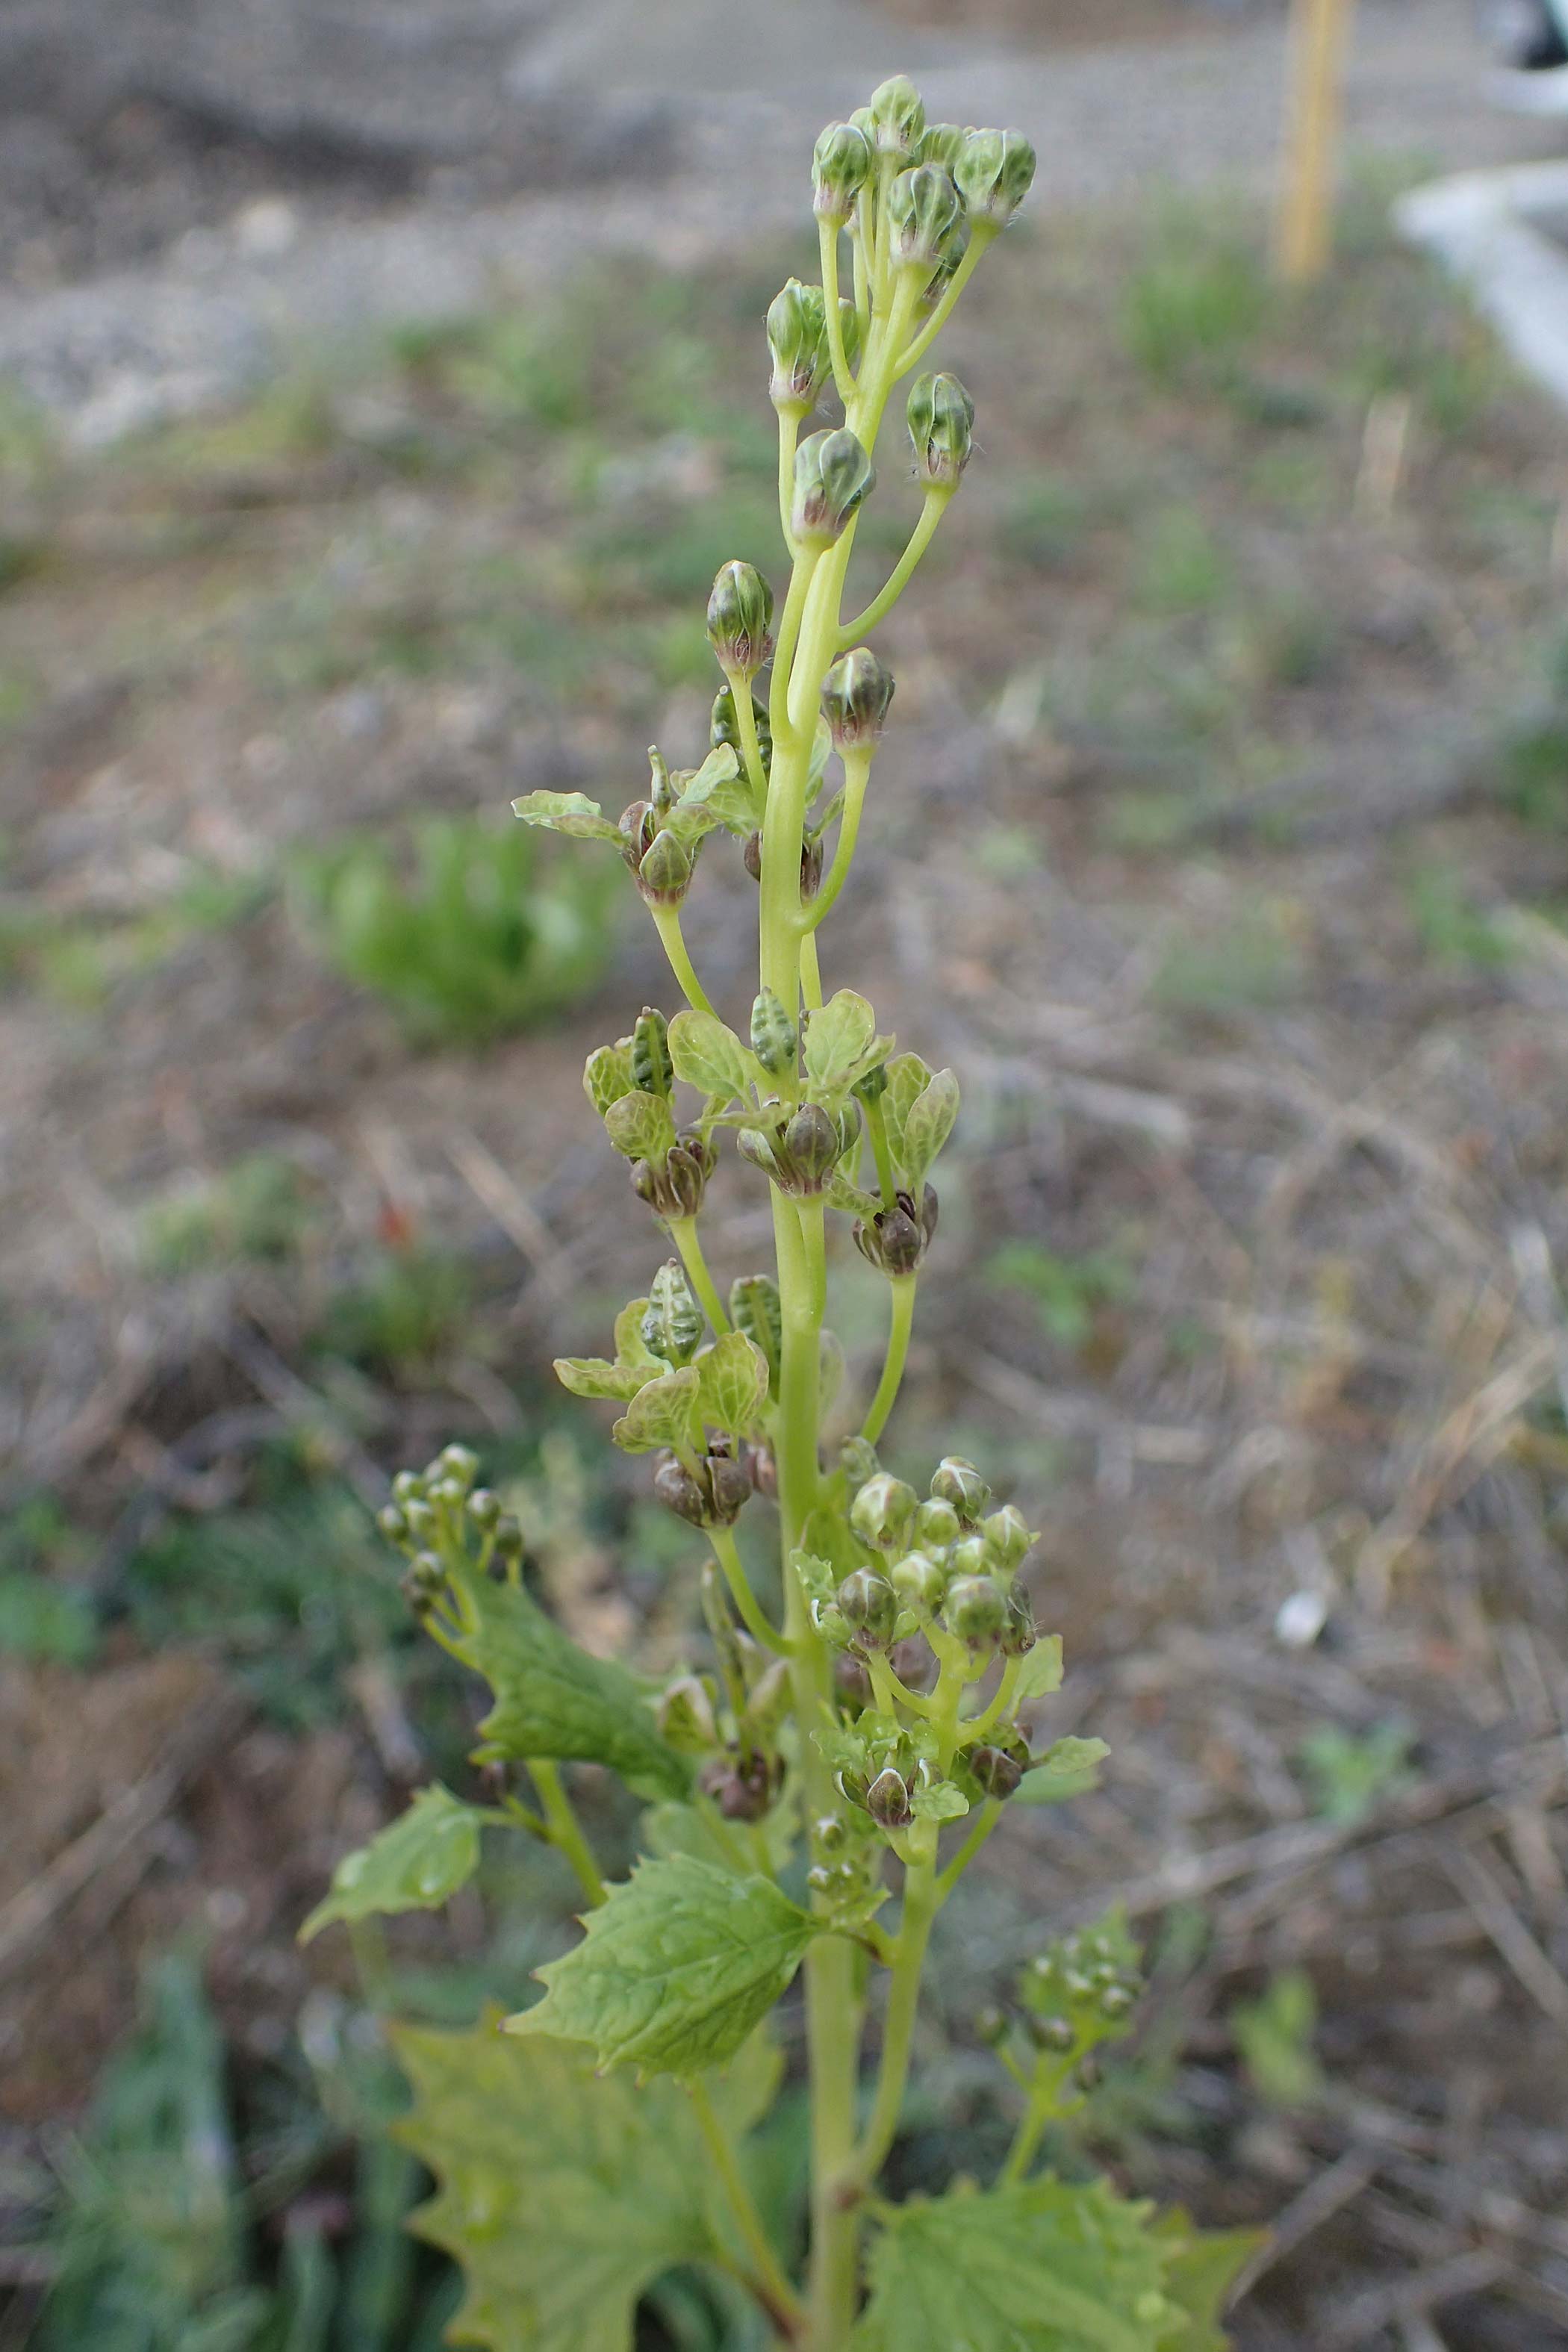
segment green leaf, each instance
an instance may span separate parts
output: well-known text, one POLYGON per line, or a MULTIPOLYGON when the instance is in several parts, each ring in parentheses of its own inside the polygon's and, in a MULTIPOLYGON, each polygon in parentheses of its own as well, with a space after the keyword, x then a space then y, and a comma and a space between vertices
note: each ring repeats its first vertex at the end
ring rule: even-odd
POLYGON ((1023 1658, 1014 1692, 1014 1701, 1016 1706, 1054 1694, 1060 1686, 1064 1672, 1061 1637, 1057 1634, 1039 1638, 1023 1658))
POLYGON ((1190 2324, 1173 2339, 1180 2352, 1226 2352, 1227 2338, 1220 2323, 1238 2276, 1269 2241, 1268 2231, 1202 2231, 1194 2229, 1185 2212, 1177 2208, 1162 2214, 1151 2232, 1169 2247, 1163 2291, 1190 2324))
POLYGON ((653 1797, 682 1797, 689 1785, 689 1765, 659 1738, 638 1684, 621 1665, 585 1654, 544 1613, 521 1586, 470 1577, 465 1584, 465 1599, 477 1622, 454 1643, 458 1656, 489 1684, 496 1703, 479 1726, 481 1760, 537 1758, 601 1762, 620 1774, 636 1792, 653 1797))
POLYGON ((812 1013, 806 1022, 803 1045, 804 1065, 810 1090, 817 1096, 851 1083, 876 1035, 875 1011, 868 1000, 852 990, 840 990, 819 1010, 812 1013))
POLYGON ((538 791, 513 800, 513 814, 526 824, 575 837, 607 841, 621 848, 625 845, 618 825, 605 816, 600 806, 582 793, 538 791))
POLYGON ((640 1453, 665 1446, 689 1451, 699 1450, 700 1433, 696 1410, 700 1377, 695 1366, 689 1365, 648 1381, 630 1402, 627 1412, 612 1427, 613 1441, 627 1453, 640 1453))
POLYGON ((910 1798, 910 1808, 916 1819, 942 1822, 963 1818, 970 1811, 969 1801, 952 1782, 942 1781, 931 1786, 916 1790, 910 1798))
POLYGON ((763 1876, 738 1877, 690 1855, 645 1862, 587 1917, 584 1939, 573 1951, 537 1972, 549 1990, 538 2006, 505 2021, 508 2032, 548 2034, 591 2044, 603 2066, 634 2063, 642 2074, 669 2073, 687 2077, 727 2063, 783 1994, 817 1928, 812 1919, 763 1876))
POLYGON ((670 1368, 667 1361, 653 1352, 643 1335, 642 1326, 650 1306, 650 1298, 644 1297, 631 1301, 616 1315, 614 1329, 617 1365, 631 1369, 647 1368, 649 1373, 668 1371, 670 1368))
POLYGON ((1151 2352, 1183 2342, 1177 2314, 1162 2291, 1168 2249, 1148 2226, 1149 2207, 1120 2200, 1105 2183, 1068 2184, 1048 2179, 984 2195, 956 2189, 937 2200, 916 2200, 897 2209, 872 2245, 869 2306, 851 2339, 850 2352, 1151 2352))
POLYGON ((341 1859, 333 1873, 331 1891, 300 1927, 299 1940, 305 1944, 330 1923, 439 1906, 473 1875, 479 1865, 482 1812, 455 1798, 438 1782, 416 1793, 405 1811, 363 1847, 341 1859))
POLYGON ((614 1102, 635 1089, 630 1047, 618 1044, 598 1047, 587 1057, 584 1076, 584 1090, 596 1112, 603 1118, 614 1102))
POLYGON ((914 1101, 929 1083, 932 1073, 921 1057, 913 1053, 896 1055, 886 1066, 888 1087, 881 1099, 888 1135, 895 1160, 901 1164, 903 1137, 909 1113, 914 1101))
POLYGON ((675 1125, 670 1107, 666 1097, 635 1088, 611 1103, 604 1115, 606 1134, 615 1150, 630 1159, 662 1161, 675 1139, 675 1125))
MULTIPOLYGON (((469 2032, 395 2027, 392 2041, 414 2092, 413 2107, 392 2129, 437 2177, 437 2193, 412 2217, 412 2229, 460 2263, 467 2291, 447 2340, 513 2352, 632 2352, 635 2305, 653 2280, 674 2264, 710 2260, 721 2247, 711 2211, 711 2168, 689 2098, 672 2084, 638 2090, 625 2077, 595 2078, 590 2057, 564 2043, 504 2038, 492 2013, 469 2032)), ((777 2078, 777 2057, 760 2036, 742 2054, 714 2097, 732 2131, 744 2134, 767 2110, 777 2078)))
POLYGON ((1026 1803, 1054 1803, 1089 1792, 1099 1785, 1099 1766, 1111 1752, 1103 1740, 1070 1738, 1057 1741, 1023 1778, 1014 1800, 1026 1803))
POLYGON ((699 1375, 698 1411, 704 1424, 739 1436, 752 1432, 768 1396, 769 1367, 761 1350, 741 1331, 732 1329, 698 1355, 693 1366, 699 1375))
POLYGON ((683 1011, 668 1024, 668 1047, 677 1076, 710 1096, 729 1100, 746 1097, 752 1069, 751 1058, 739 1037, 715 1016, 694 1011, 683 1011))
POLYGON ((904 1124, 898 1155, 908 1186, 918 1197, 929 1170, 950 1136, 958 1114, 960 1097, 958 1083, 952 1070, 939 1071, 910 1104, 904 1124))
POLYGON ((559 1381, 574 1395, 596 1400, 629 1401, 654 1377, 658 1367, 657 1362, 645 1366, 624 1365, 601 1359, 563 1359, 554 1360, 553 1368, 559 1381))

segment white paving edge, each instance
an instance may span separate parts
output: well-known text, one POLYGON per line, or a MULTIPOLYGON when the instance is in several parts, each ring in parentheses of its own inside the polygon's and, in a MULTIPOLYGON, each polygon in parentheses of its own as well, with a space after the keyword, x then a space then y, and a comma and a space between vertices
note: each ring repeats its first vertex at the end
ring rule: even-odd
POLYGON ((1568 250, 1540 228, 1532 215, 1556 210, 1568 224, 1568 162, 1549 163, 1461 173, 1419 187, 1400 199, 1394 208, 1395 226, 1405 238, 1433 252, 1467 286, 1519 363, 1568 407, 1568 250))

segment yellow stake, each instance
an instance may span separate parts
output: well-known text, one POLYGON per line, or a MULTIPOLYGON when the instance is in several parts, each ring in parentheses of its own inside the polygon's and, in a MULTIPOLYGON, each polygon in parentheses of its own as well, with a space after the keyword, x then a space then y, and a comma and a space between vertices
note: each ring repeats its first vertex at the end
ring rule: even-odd
POLYGON ((1291 0, 1285 142, 1276 232, 1276 268, 1287 282, 1308 283, 1322 276, 1331 256, 1334 176, 1342 103, 1343 66, 1354 0, 1291 0))

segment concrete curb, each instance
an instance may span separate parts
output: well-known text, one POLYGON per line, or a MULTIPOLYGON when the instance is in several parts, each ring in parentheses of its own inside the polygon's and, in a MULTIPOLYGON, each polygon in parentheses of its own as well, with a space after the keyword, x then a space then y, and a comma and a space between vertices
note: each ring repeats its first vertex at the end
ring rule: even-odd
POLYGON ((1395 226, 1405 238, 1433 252, 1468 289, 1517 361, 1561 403, 1568 406, 1568 247, 1541 225, 1554 215, 1568 232, 1568 162, 1553 162, 1507 169, 1466 173, 1420 187, 1401 199, 1394 208, 1395 226))

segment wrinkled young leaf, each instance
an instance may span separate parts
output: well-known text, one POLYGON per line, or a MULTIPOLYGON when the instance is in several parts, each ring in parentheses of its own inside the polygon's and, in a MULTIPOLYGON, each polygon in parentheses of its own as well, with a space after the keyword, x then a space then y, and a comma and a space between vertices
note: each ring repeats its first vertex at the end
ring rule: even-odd
POLYGON ((637 1366, 613 1363, 602 1359, 563 1359, 554 1360, 553 1368, 559 1381, 574 1395, 595 1400, 629 1401, 655 1376, 659 1368, 657 1362, 637 1366))
POLYGON ((606 1134, 615 1150, 632 1160, 646 1159, 661 1161, 675 1140, 675 1124, 669 1103, 665 1097, 636 1087, 612 1102, 604 1114, 606 1134))
POLYGON ((740 1330, 731 1330, 701 1352, 693 1362, 700 1380, 698 1409, 704 1425, 740 1436, 752 1432, 768 1396, 769 1364, 760 1349, 740 1330))
POLYGON ((615 1443, 627 1453, 640 1453, 666 1446, 694 1451, 699 1444, 700 1430, 696 1411, 700 1375, 692 1364, 652 1379, 640 1389, 611 1432, 615 1443))
POLYGON ((602 2065, 636 2064, 641 2074, 669 2073, 685 2078, 727 2063, 785 1990, 816 1930, 815 1922, 763 1876, 736 1877, 712 1864, 684 1855, 642 1863, 586 1919, 584 1940, 568 1954, 537 1971, 548 1992, 536 2007, 507 2021, 508 2032, 551 2035, 592 2045, 602 2065))
POLYGON ((1055 1743, 1024 1777, 1015 1795, 1015 1801, 1028 1803, 1050 1803, 1088 1793, 1099 1784, 1099 1766, 1110 1752, 1106 1743, 1100 1739, 1068 1738, 1055 1743))
POLYGON ((582 793, 538 791, 513 800, 513 814, 526 824, 579 838, 602 840, 624 846, 619 826, 605 816, 600 806, 582 793))
POLYGON ((901 1165, 903 1135, 910 1107, 931 1080, 931 1073, 920 1055, 909 1053, 894 1056, 885 1065, 888 1083, 880 1103, 894 1159, 901 1165))
POLYGON ((584 1066, 584 1086, 591 1104, 602 1118, 613 1103, 635 1089, 630 1047, 618 1044, 598 1047, 588 1057, 584 1066))
POLYGON ((1014 1688, 1014 1704, 1020 1706, 1029 1701, 1054 1694, 1061 1685, 1064 1668, 1061 1636, 1058 1635, 1041 1636, 1022 1659, 1018 1676, 1014 1688))
POLYGON ((700 801, 720 825, 742 840, 761 828, 763 815, 763 803, 743 770, 730 778, 721 780, 697 794, 701 773, 682 794, 678 814, 700 801))
POLYGON ((479 1622, 454 1644, 460 1658, 489 1684, 496 1702, 479 1727, 481 1759, 525 1759, 533 1757, 600 1762, 619 1773, 636 1792, 651 1797, 682 1797, 689 1785, 689 1765, 660 1738, 637 1682, 623 1667, 584 1652, 544 1613, 521 1586, 475 1578, 465 1588, 479 1622))
MULTIPOLYGON (((626 2078, 596 2078, 588 2053, 549 2039, 526 2042, 503 2037, 493 2014, 468 2032, 395 2027, 394 2047, 414 2091, 413 2107, 392 2129, 437 2177, 437 2194, 411 2218, 416 2233, 457 2259, 467 2292, 447 2339, 496 2352, 631 2352, 636 2303, 653 2280, 674 2264, 710 2259, 722 2242, 714 2224, 710 2165, 687 2095, 670 2084, 637 2090, 626 2078)), ((774 2052, 758 2036, 713 2093, 727 2123, 739 2135, 751 2128, 770 2105, 778 2072, 774 2052)))
POLYGON ((395 1915, 415 1908, 437 1908, 472 1876, 479 1866, 482 1812, 455 1798, 438 1782, 417 1792, 403 1814, 374 1836, 366 1845, 342 1858, 334 1869, 330 1894, 312 1911, 300 1930, 300 1942, 308 1942, 330 1923, 362 1919, 374 1914, 395 1915))
POLYGON ((940 1781, 931 1786, 917 1789, 910 1798, 910 1808, 916 1819, 942 1823, 962 1818, 970 1811, 969 1801, 952 1782, 940 1781))
POLYGON ((751 1069, 750 1057, 737 1035, 714 1016, 693 1010, 679 1013, 668 1026, 668 1047, 677 1076, 710 1096, 727 1101, 746 1097, 751 1069))
POLYGON ((1049 2179, 986 2194, 953 2192, 897 2207, 875 2240, 870 2255, 871 2294, 866 2314, 851 2339, 851 2352, 1162 2352, 1192 2342, 1184 2316, 1162 2291, 1169 2250, 1149 2227, 1149 2207, 1121 2200, 1102 2182, 1065 2184, 1049 2179))
POLYGON ((918 1195, 930 1169, 950 1136, 959 1110, 960 1094, 957 1081, 951 1069, 937 1072, 910 1105, 904 1121, 898 1158, 909 1189, 918 1195))
POLYGON ((868 1001, 853 990, 840 990, 820 1009, 811 1013, 805 1027, 803 1048, 804 1065, 810 1090, 818 1096, 851 1083, 859 1071, 861 1061, 876 1036, 875 1012, 868 1001))
POLYGON ((1176 2208, 1162 2213, 1151 2232, 1167 2245, 1167 2261, 1163 2291, 1188 2322, 1186 2329, 1173 2339, 1180 2352, 1226 2352, 1228 2339, 1221 2324, 1229 2296, 1240 2273, 1268 2242, 1268 2231, 1203 2231, 1194 2229, 1185 2212, 1176 2208))
POLYGON ((643 1333, 643 1324, 650 1305, 649 1297, 644 1297, 631 1301, 617 1313, 613 1326, 617 1364, 631 1368, 646 1368, 651 1372, 667 1372, 671 1367, 650 1349, 643 1333))

